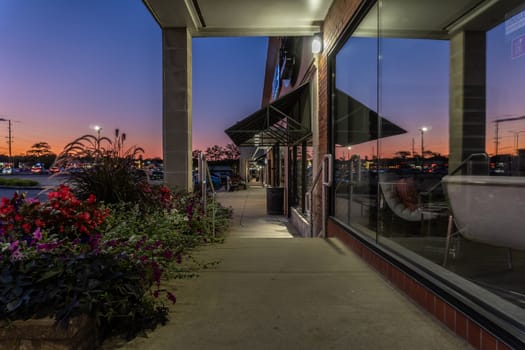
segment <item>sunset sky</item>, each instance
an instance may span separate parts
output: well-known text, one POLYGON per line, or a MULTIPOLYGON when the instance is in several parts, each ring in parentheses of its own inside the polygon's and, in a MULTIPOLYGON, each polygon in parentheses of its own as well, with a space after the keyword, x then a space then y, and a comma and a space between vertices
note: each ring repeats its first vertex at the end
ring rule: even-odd
MULTIPOLYGON (((147 157, 162 156, 162 53, 161 30, 140 0, 96 0, 82 1, 60 0, 0 0, 0 118, 12 120, 13 155, 23 154, 36 142, 48 142, 55 153, 60 152, 65 144, 87 133, 95 134, 93 125, 101 125, 103 136, 110 136, 117 127, 128 135, 129 144, 144 147, 147 157)), ((378 108, 374 93, 376 61, 375 44, 360 44, 357 56, 365 65, 350 65, 347 79, 342 70, 337 71, 338 86, 387 118, 407 130, 406 134, 383 139, 383 156, 391 157, 395 151, 411 149, 413 142, 417 151, 420 146, 420 128, 427 125, 432 129, 425 134, 426 150, 448 154, 449 45, 447 41, 427 41, 388 39, 382 41, 381 88, 381 104, 378 108)), ((268 40, 262 37, 244 38, 193 38, 193 149, 205 149, 216 144, 224 145, 231 142, 223 131, 261 107, 265 63, 268 40)), ((506 33, 503 24, 487 33, 487 152, 494 153, 494 119, 525 115, 525 56, 510 57, 511 42, 521 33, 506 33)), ((525 148, 525 120, 500 125, 500 153, 513 151, 516 133, 522 131, 519 148, 525 148)), ((0 121, 0 153, 7 154, 8 123, 0 121)), ((364 145, 363 155, 374 150, 374 143, 364 145)), ((347 54, 344 47, 338 55, 344 59, 347 54)))
MULTIPOLYGON (((81 1, 59 0, 0 0, 0 118, 12 119, 13 155, 24 153, 36 142, 47 141, 55 153, 60 152, 65 144, 87 133, 95 134, 92 128, 95 124, 102 126, 102 135, 110 136, 117 127, 127 134, 130 146, 135 144, 144 148, 147 156, 162 156, 162 51, 161 30, 140 0, 97 0, 81 1)), ((267 45, 267 38, 204 38, 193 40, 193 100, 194 148, 204 149, 209 146, 231 142, 222 131, 260 107, 267 45)), ((0 122, 0 153, 7 153, 8 122, 0 122)))

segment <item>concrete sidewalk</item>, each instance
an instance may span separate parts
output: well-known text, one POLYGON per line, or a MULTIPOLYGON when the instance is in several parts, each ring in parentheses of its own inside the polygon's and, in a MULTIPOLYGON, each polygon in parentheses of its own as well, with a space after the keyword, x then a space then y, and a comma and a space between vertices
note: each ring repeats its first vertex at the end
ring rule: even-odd
POLYGON ((467 343, 453 334, 397 291, 377 273, 336 240, 294 238, 288 229, 285 217, 266 216, 265 191, 261 188, 250 188, 245 191, 219 193, 219 202, 234 208, 234 225, 224 244, 204 248, 197 255, 206 261, 221 260, 216 268, 202 272, 197 279, 176 281, 178 303, 173 307, 169 323, 153 332, 146 338, 138 338, 125 345, 122 349, 215 349, 219 350, 296 349, 471 349, 467 343))

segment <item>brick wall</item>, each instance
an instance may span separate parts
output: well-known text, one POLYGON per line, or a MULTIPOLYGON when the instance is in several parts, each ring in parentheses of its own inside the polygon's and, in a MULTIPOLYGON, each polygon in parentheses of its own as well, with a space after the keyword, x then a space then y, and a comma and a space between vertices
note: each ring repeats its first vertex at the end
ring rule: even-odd
POLYGON ((351 235, 342 227, 334 221, 330 219, 328 222, 328 230, 330 237, 336 237, 350 248, 366 262, 380 273, 395 286, 427 312, 458 336, 464 339, 475 349, 496 350, 508 350, 519 347, 511 347, 499 339, 481 326, 473 319, 451 305, 415 279, 368 248, 362 243, 351 235))

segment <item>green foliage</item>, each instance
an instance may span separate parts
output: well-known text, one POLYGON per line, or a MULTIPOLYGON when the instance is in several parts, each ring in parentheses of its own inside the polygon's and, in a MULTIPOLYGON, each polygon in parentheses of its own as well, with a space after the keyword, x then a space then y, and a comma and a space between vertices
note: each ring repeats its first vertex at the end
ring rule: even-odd
POLYGON ((211 198, 207 198, 206 212, 201 201, 201 195, 199 191, 191 193, 179 192, 173 193, 173 198, 174 208, 187 216, 187 220, 180 222, 178 229, 184 233, 196 234, 204 237, 208 240, 215 236, 219 235, 225 231, 229 226, 232 218, 232 212, 231 208, 225 208, 211 198))
POLYGON ((21 187, 35 187, 39 185, 39 182, 34 180, 15 178, 0 178, 0 186, 21 187))
POLYGON ((152 329, 159 323, 164 323, 167 319, 167 308, 160 306, 155 306, 146 292, 149 286, 143 283, 141 276, 144 272, 140 265, 136 265, 130 256, 125 254, 101 254, 91 252, 84 254, 67 254, 43 253, 32 259, 22 259, 2 266, 0 277, 0 302, 5 306, 1 312, 7 316, 19 319, 37 318, 52 315, 66 328, 69 318, 84 314, 90 315, 95 318, 102 332, 107 332, 104 336, 112 334, 121 334, 128 338, 132 337, 144 329, 152 329))
POLYGON ((144 213, 140 205, 131 203, 100 205, 91 194, 86 201, 78 200, 67 186, 62 186, 50 193, 48 202, 29 200, 17 194, 11 199, 2 199, 0 207, 0 319, 10 320, 52 316, 62 325, 67 325, 70 317, 87 314, 96 320, 104 337, 119 335, 128 339, 167 321, 167 303, 176 301, 175 296, 162 285, 167 278, 187 278, 196 276, 199 269, 206 268, 217 262, 200 262, 192 256, 191 249, 213 240, 228 227, 231 210, 212 203, 207 208, 216 212, 216 233, 210 229, 211 219, 202 209, 195 194, 172 194, 165 188, 159 188, 152 197, 159 202, 144 213))

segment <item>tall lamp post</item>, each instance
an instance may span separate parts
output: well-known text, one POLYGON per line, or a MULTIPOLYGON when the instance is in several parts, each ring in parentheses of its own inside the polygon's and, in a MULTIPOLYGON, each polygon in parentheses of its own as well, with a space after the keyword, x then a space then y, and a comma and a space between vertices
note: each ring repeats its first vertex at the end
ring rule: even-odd
POLYGON ((0 121, 7 121, 8 123, 8 147, 9 159, 9 163, 11 163, 11 167, 15 166, 12 163, 12 132, 11 121, 12 120, 1 117, 3 118, 0 118, 0 121))
POLYGON ((429 129, 427 127, 423 126, 424 127, 419 128, 419 130, 421 133, 421 158, 424 159, 424 133, 428 131, 429 129))
POLYGON ((97 139, 100 139, 100 135, 101 133, 102 127, 98 125, 96 125, 92 128, 96 131, 97 131, 97 139))
POLYGON ((100 139, 102 127, 99 125, 95 125, 94 124, 93 129, 98 132, 97 133, 96 146, 97 155, 98 157, 98 153, 100 146, 100 139))

